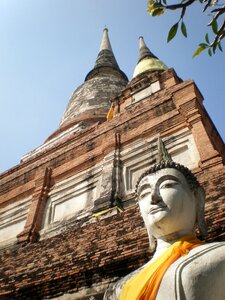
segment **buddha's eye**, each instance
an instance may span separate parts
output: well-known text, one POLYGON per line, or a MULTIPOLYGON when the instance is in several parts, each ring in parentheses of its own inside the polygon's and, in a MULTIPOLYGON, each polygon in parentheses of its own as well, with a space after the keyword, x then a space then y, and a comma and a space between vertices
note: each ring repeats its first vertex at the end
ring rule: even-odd
POLYGON ((139 199, 142 199, 148 195, 152 194, 151 193, 151 189, 149 188, 147 189, 146 189, 142 191, 141 192, 139 196, 139 199))
POLYGON ((178 183, 178 182, 171 180, 166 180, 168 181, 164 181, 160 186, 160 189, 166 189, 169 188, 167 189, 175 187, 178 183))

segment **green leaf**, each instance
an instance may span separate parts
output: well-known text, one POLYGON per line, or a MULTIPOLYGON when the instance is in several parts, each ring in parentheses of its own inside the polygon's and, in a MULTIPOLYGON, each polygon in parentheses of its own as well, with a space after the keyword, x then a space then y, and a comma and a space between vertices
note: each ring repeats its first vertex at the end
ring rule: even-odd
POLYGON ((205 40, 207 43, 208 45, 209 43, 209 41, 208 32, 205 36, 205 40))
POLYGON ((154 8, 158 8, 163 6, 159 3, 157 2, 154 2, 152 6, 154 8))
POLYGON ((209 56, 212 56, 212 52, 210 48, 209 47, 208 52, 209 56))
POLYGON ((208 44, 204 43, 200 43, 199 46, 200 47, 204 49, 208 47, 208 44))
POLYGON ((166 6, 167 2, 166 0, 162 0, 162 1, 166 6))
POLYGON ((206 49, 206 48, 199 46, 200 47, 196 50, 192 56, 192 58, 196 57, 198 55, 204 50, 206 49))
POLYGON ((187 37, 187 32, 185 23, 182 21, 181 26, 181 31, 184 36, 187 37))
POLYGON ((177 23, 173 25, 170 29, 168 34, 167 41, 168 42, 174 38, 177 32, 178 26, 178 21, 177 23))
POLYGON ((215 34, 217 34, 218 28, 217 20, 215 19, 214 18, 211 24, 212 28, 212 29, 215 34))
POLYGON ((163 14, 164 13, 164 9, 162 8, 158 8, 154 9, 154 11, 152 12, 152 16, 158 16, 163 14))
POLYGON ((218 46, 219 49, 222 53, 223 51, 222 47, 219 41, 218 46))

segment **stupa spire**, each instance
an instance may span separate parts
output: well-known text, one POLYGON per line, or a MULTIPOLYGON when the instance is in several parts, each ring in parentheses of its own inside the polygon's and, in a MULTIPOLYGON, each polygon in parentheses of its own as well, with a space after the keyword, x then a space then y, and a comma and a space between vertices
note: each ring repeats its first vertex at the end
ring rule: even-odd
POLYGON ((143 37, 141 35, 139 38, 139 55, 138 62, 139 62, 144 59, 148 57, 151 58, 157 58, 149 49, 146 45, 143 37))
POLYGON ((108 34, 108 28, 105 27, 103 31, 103 35, 100 47, 100 51, 104 50, 108 50, 112 51, 112 49, 108 34))
POLYGON ((119 95, 126 86, 128 82, 127 76, 120 69, 114 56, 108 34, 108 29, 104 27, 103 35, 98 56, 96 61, 94 67, 87 75, 84 82, 75 90, 70 99, 61 121, 60 126, 61 131, 71 125, 78 124, 83 128, 84 127, 89 126, 95 122, 100 122, 105 121, 111 104, 109 101, 119 95))
POLYGON ((103 68, 108 67, 115 70, 119 72, 119 73, 121 77, 121 74, 124 79, 128 80, 126 76, 120 69, 117 62, 112 49, 111 44, 109 39, 108 30, 107 28, 104 28, 103 33, 102 42, 101 40, 100 50, 95 63, 94 67, 87 75, 84 81, 88 80, 94 76, 102 70, 103 72, 103 68))
POLYGON ((139 38, 139 53, 138 62, 136 66, 134 71, 133 78, 145 72, 150 71, 160 71, 166 70, 168 69, 166 65, 153 54, 149 49, 145 43, 144 39, 141 35, 139 38))

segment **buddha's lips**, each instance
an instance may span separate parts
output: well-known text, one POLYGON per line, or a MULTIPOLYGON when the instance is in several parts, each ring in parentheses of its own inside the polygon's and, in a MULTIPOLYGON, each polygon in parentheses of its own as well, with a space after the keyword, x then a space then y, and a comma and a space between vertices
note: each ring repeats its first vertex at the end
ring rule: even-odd
POLYGON ((158 212, 161 211, 165 211, 166 207, 165 205, 159 205, 161 206, 157 205, 152 207, 149 209, 149 214, 153 214, 158 212))

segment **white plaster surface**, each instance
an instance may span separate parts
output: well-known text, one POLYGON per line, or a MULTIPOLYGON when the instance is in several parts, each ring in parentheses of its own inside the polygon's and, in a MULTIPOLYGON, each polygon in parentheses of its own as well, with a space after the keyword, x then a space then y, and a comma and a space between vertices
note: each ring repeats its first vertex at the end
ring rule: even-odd
POLYGON ((151 87, 152 93, 154 93, 160 90, 160 85, 159 81, 157 81, 153 83, 152 82, 151 87))
POLYGON ((91 189, 85 189, 78 194, 74 194, 70 199, 64 201, 58 202, 54 205, 54 210, 51 222, 59 221, 63 219, 64 219, 72 214, 74 214, 88 207, 93 205, 93 200, 95 199, 96 191, 96 186, 94 187, 89 188, 91 189))
POLYGON ((0 240, 1 246, 8 244, 14 241, 16 241, 16 237, 23 229, 25 224, 28 211, 29 207, 31 203, 31 197, 17 201, 13 202, 5 207, 0 208, 0 240))
MULTIPOLYGON (((105 156, 101 163, 97 164, 92 168, 78 174, 60 182, 53 186, 52 190, 50 191, 44 212, 42 222, 42 228, 40 232, 41 238, 53 236, 62 231, 74 220, 78 220, 91 215, 95 200, 102 198, 110 201, 112 190, 112 180, 114 164, 114 159, 115 153, 113 152, 105 156)), ((90 219, 90 222, 94 222, 94 219, 90 219)))
POLYGON ((12 223, 6 226, 1 228, 0 231, 0 243, 5 242, 11 242, 12 240, 16 240, 16 236, 23 230, 25 223, 26 219, 25 218, 15 221, 15 223, 12 223))
POLYGON ((54 222, 58 222, 69 219, 79 214, 85 210, 90 210, 94 204, 94 200, 98 197, 99 183, 101 172, 101 165, 96 165, 94 168, 90 169, 63 181, 55 185, 51 191, 50 190, 49 196, 44 213, 42 224, 42 229, 47 229, 49 225, 53 224, 54 222))
POLYGON ((170 300, 174 299, 185 300, 225 300, 225 243, 212 243, 200 246, 190 251, 188 255, 182 257, 175 262, 167 271, 161 283, 156 300, 162 300, 166 299, 170 300))
POLYGON ((149 86, 133 94, 132 99, 132 103, 134 103, 142 100, 154 93, 160 90, 160 85, 159 81, 157 81, 153 83, 149 86))

